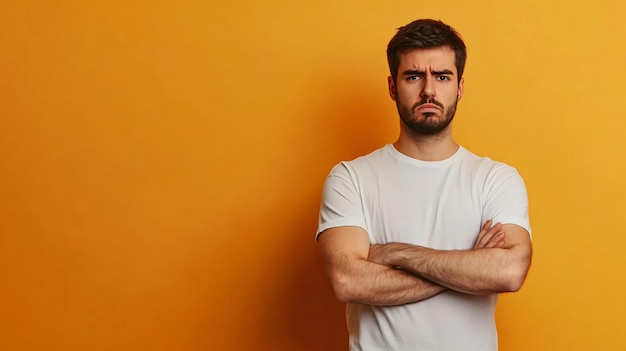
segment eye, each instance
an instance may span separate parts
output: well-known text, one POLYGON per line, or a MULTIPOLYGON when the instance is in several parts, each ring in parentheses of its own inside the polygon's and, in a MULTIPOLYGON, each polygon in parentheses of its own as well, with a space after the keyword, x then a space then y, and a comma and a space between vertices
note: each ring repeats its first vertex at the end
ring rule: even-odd
POLYGON ((436 78, 440 81, 446 81, 450 80, 450 77, 443 75, 439 76, 436 78))
POLYGON ((421 78, 417 75, 410 75, 412 76, 408 76, 407 79, 407 80, 412 81, 416 81, 420 79, 421 78))

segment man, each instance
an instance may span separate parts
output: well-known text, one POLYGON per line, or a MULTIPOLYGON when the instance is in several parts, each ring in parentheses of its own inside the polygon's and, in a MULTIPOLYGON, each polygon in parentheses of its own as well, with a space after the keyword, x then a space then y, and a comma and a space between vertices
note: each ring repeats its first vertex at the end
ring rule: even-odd
POLYGON ((391 75, 388 79, 389 94, 396 103, 400 122, 400 134, 396 142, 350 162, 342 162, 333 168, 324 186, 317 240, 322 263, 338 299, 347 303, 346 311, 351 350, 472 350, 481 351, 498 350, 494 315, 498 293, 517 291, 523 284, 530 264, 532 251, 527 210, 527 195, 523 181, 515 169, 502 163, 479 157, 454 142, 451 130, 457 104, 464 92, 463 72, 466 56, 465 45, 456 31, 440 21, 422 19, 401 27, 389 43, 387 53, 391 75))

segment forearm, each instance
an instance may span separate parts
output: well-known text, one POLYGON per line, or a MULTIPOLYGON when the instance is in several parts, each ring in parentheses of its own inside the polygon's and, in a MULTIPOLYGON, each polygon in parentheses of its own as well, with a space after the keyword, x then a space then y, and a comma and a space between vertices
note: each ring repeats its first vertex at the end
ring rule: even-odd
POLYGON ((368 236, 364 229, 357 227, 337 227, 328 229, 318 238, 318 244, 321 262, 336 296, 340 301, 376 305, 398 305, 416 302, 429 298, 447 289, 446 288, 422 278, 389 266, 368 260, 370 245, 368 236))
POLYGON ((330 277, 331 284, 338 299, 345 302, 349 302, 383 306, 390 305, 398 305, 417 302, 427 299, 444 291, 445 287, 404 271, 362 259, 350 261, 337 266, 344 268, 333 270, 330 277))
POLYGON ((530 253, 522 247, 515 246, 508 248, 491 248, 445 251, 404 244, 391 244, 397 246, 387 257, 386 264, 400 267, 414 274, 456 291, 473 294, 484 294, 517 291, 521 286, 525 278, 530 262, 530 253))

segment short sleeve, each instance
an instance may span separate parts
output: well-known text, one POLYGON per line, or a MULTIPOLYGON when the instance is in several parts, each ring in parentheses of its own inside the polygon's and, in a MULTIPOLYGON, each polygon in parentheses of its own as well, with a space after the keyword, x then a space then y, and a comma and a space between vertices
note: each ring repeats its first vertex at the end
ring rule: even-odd
POLYGON ((483 222, 488 219, 505 224, 515 224, 527 230, 530 235, 531 231, 528 215, 528 199, 525 184, 519 173, 513 168, 505 164, 500 163, 493 167, 487 178, 485 186, 484 211, 484 215, 483 222))
POLYGON ((321 233, 327 229, 335 227, 348 226, 356 226, 361 227, 367 230, 363 210, 361 195, 358 186, 358 180, 350 170, 349 166, 345 162, 337 165, 332 169, 325 182, 322 194, 318 228, 316 235, 316 240, 321 233))

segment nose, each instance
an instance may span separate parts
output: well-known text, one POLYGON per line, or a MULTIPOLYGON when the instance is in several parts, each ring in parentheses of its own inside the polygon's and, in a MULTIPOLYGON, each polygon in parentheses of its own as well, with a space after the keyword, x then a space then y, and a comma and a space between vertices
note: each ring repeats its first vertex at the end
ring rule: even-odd
POLYGON ((422 90, 420 95, 424 98, 431 98, 435 96, 434 82, 434 78, 430 75, 426 75, 424 81, 423 89, 422 90))

